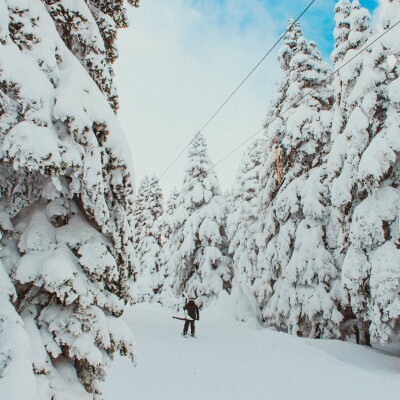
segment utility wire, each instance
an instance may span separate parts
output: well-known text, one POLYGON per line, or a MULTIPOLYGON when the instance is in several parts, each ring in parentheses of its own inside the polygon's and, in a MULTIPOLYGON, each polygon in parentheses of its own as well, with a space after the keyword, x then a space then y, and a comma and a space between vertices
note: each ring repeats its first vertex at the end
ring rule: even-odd
POLYGON ((308 5, 302 12, 279 38, 261 59, 256 65, 240 83, 222 104, 215 112, 207 121, 197 132, 195 136, 191 140, 176 157, 171 163, 162 173, 159 178, 161 180, 162 178, 169 170, 182 155, 199 134, 204 130, 219 113, 223 108, 231 99, 250 77, 261 64, 269 55, 275 48, 279 44, 286 34, 300 19, 309 9, 317 0, 312 0, 308 5))
MULTIPOLYGON (((395 27, 400 24, 400 20, 391 27, 362 49, 345 63, 338 68, 322 81, 320 82, 322 83, 305 94, 298 100, 285 110, 273 119, 269 124, 271 124, 281 117, 281 116, 287 112, 295 106, 306 97, 312 93, 325 82, 329 81, 329 79, 337 73, 343 68, 360 55, 366 50, 370 47, 381 38, 388 33, 395 27)), ((211 171, 218 165, 224 161, 228 158, 240 148, 266 128, 262 127, 261 129, 254 133, 238 146, 221 159, 210 168, 207 172, 211 171)))

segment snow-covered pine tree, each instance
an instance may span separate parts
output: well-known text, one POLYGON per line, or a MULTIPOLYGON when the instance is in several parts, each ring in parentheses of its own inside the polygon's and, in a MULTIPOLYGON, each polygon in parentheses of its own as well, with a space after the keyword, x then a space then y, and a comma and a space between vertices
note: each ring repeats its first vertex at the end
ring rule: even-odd
MULTIPOLYGON (((366 92, 360 91, 360 83, 364 81, 366 76, 363 63, 363 57, 357 57, 346 65, 346 63, 356 55, 365 44, 371 35, 369 24, 370 15, 367 9, 361 7, 358 0, 354 0, 346 15, 346 40, 341 36, 335 36, 336 42, 335 49, 332 55, 332 60, 335 64, 335 69, 341 68, 335 76, 333 86, 335 98, 334 111, 333 144, 328 161, 329 179, 331 183, 331 200, 332 204, 331 221, 328 237, 329 244, 332 249, 337 267, 341 269, 349 244, 349 234, 352 215, 355 207, 359 201, 357 193, 357 172, 361 155, 369 141, 368 124, 368 116, 360 106, 366 92), (340 57, 339 57, 336 49, 340 49, 340 57)), ((343 333, 352 332, 356 333, 356 340, 359 341, 359 331, 363 327, 353 323, 354 318, 349 307, 343 302, 346 319, 343 333)), ((339 2, 335 10, 339 10, 343 2, 339 2)), ((341 25, 337 25, 335 32, 340 29, 341 25)), ((338 18, 337 24, 343 20, 343 18, 338 18)))
POLYGON ((224 196, 226 200, 227 204, 227 211, 228 215, 233 212, 234 208, 234 197, 235 197, 233 193, 230 189, 231 188, 226 188, 225 193, 224 191, 224 196))
POLYGON ((335 63, 343 59, 348 50, 348 40, 350 29, 350 22, 349 17, 351 10, 352 6, 350 0, 338 0, 334 8, 335 16, 334 18, 335 22, 335 26, 334 30, 333 35, 335 42, 334 49, 331 55, 332 61, 335 63))
POLYGON ((180 220, 177 217, 177 209, 181 208, 180 192, 175 187, 169 197, 166 203, 165 212, 160 222, 162 242, 162 246, 160 256, 160 262, 161 264, 159 276, 159 292, 157 296, 157 301, 164 305, 173 306, 177 303, 174 298, 173 287, 173 282, 171 280, 169 268, 169 264, 176 245, 175 241, 177 228, 180 224, 180 220))
MULTIPOLYGON (((400 138, 399 133, 400 125, 399 98, 400 88, 400 44, 398 40, 398 28, 389 31, 400 19, 400 0, 386 0, 381 3, 381 20, 377 35, 385 32, 389 32, 370 47, 363 58, 363 69, 354 90, 360 109, 368 118, 363 127, 368 134, 358 167, 356 179, 357 185, 356 190, 360 202, 353 211, 350 235, 350 246, 343 263, 343 284, 349 294, 352 308, 357 317, 365 323, 364 343, 369 344, 376 341, 387 343, 400 331, 400 297, 399 293, 400 271, 399 228, 400 202, 400 138)), ((357 121, 349 121, 347 125, 358 127, 357 121)))
POLYGON ((232 192, 232 210, 227 219, 227 232, 230 245, 229 250, 233 260, 234 276, 235 283, 239 284, 248 290, 252 287, 256 276, 256 269, 259 250, 258 246, 259 226, 259 204, 258 200, 260 191, 260 174, 264 162, 265 142, 263 137, 254 141, 247 149, 243 157, 236 175, 235 181, 232 192))
MULTIPOLYGON (((125 0, 91 0, 84 2, 78 2, 66 0, 43 0, 56 25, 60 35, 69 49, 78 59, 87 70, 102 92, 107 96, 108 100, 115 112, 118 108, 118 96, 113 80, 114 74, 112 65, 118 57, 118 51, 115 45, 118 28, 128 27, 128 21, 124 4, 125 0)), ((139 2, 134 0, 127 1, 138 8, 139 2)))
POLYGON ((165 213, 161 221, 161 231, 164 244, 166 243, 171 239, 174 234, 175 228, 174 219, 173 217, 177 208, 179 207, 180 203, 180 194, 178 190, 174 188, 169 197, 166 203, 165 213))
POLYGON ((37 383, 37 379, 32 368, 32 351, 30 339, 20 316, 17 312, 13 304, 17 298, 15 288, 0 260, 0 398, 4 399, 8 398, 26 400, 34 399, 38 398, 39 392, 37 383), (21 376, 24 380, 24 385, 16 384, 21 382, 21 376), (25 390, 27 386, 30 390, 25 390))
POLYGON ((226 201, 222 195, 219 183, 208 154, 205 138, 199 133, 193 140, 188 151, 188 158, 180 197, 182 203, 175 212, 176 218, 176 228, 172 243, 171 252, 172 256, 168 266, 175 296, 177 300, 182 295, 197 297, 199 305, 206 305, 216 297, 222 290, 230 288, 232 277, 230 262, 228 255, 228 242, 226 236, 226 201))
POLYGON ((160 219, 163 213, 163 195, 157 178, 146 176, 141 182, 138 191, 135 204, 134 213, 135 247, 136 254, 139 264, 136 269, 134 289, 135 294, 134 297, 137 302, 143 302, 150 301, 159 290, 160 280, 159 274, 161 264, 160 255, 162 243, 160 225, 160 219))
MULTIPOLYGON (((133 238, 129 214, 133 204, 132 161, 122 131, 106 98, 70 49, 68 32, 58 31, 48 10, 55 2, 36 0, 0 0, 0 131, 1 245, 0 258, 16 289, 6 287, 6 293, 23 322, 10 312, 8 332, 26 331, 30 343, 23 342, 25 361, 13 349, 2 367, 1 380, 12 372, 14 362, 24 361, 20 371, 26 371, 26 364, 32 366, 39 399, 64 398, 94 398, 99 392, 98 381, 105 379, 104 367, 116 352, 133 357, 133 343, 131 331, 118 317, 123 312, 123 299, 129 300, 128 276, 133 273, 133 238)), ((32 375, 27 372, 21 385, 33 389, 25 395, 35 399, 35 388, 29 380, 32 375)), ((95 31, 96 21, 88 15, 89 32, 95 31)), ((21 398, 12 391, 4 398, 21 398)), ((87 9, 87 2, 81 2, 81 7, 87 9)), ((101 44, 92 44, 100 49, 101 44)), ((97 4, 106 2, 92 1, 97 4)))
MULTIPOLYGON (((282 269, 288 262, 286 253, 278 251, 276 235, 278 231, 277 223, 271 216, 273 198, 279 188, 277 176, 277 162, 274 147, 278 145, 284 132, 284 122, 279 113, 285 111, 284 107, 287 102, 287 92, 290 82, 290 62, 297 50, 297 44, 302 34, 300 25, 291 17, 288 23, 289 28, 284 39, 285 44, 279 51, 278 58, 283 74, 278 86, 278 92, 274 101, 270 104, 265 125, 270 131, 273 127, 277 143, 273 137, 265 132, 265 159, 260 172, 260 181, 259 208, 260 212, 259 219, 260 223, 259 253, 254 286, 254 290, 261 310, 265 309, 272 295, 274 283, 281 274, 282 269)), ((294 232, 287 231, 286 240, 289 244, 294 238, 294 232)), ((286 230, 282 228, 281 235, 286 230)))
MULTIPOLYGON (((368 142, 368 134, 367 130, 368 118, 359 106, 363 95, 359 90, 357 82, 363 70, 363 57, 358 57, 345 66, 336 74, 333 87, 335 94, 334 112, 340 115, 341 122, 334 139, 332 150, 328 160, 330 174, 333 180, 332 185, 332 201, 334 208, 334 226, 338 229, 333 233, 336 243, 336 256, 341 264, 343 260, 342 254, 346 251, 351 214, 353 209, 355 177, 360 157, 368 142)), ((336 51, 332 55, 332 59, 335 63, 336 70, 357 54, 369 38, 371 32, 368 26, 370 16, 368 11, 360 6, 358 0, 354 0, 351 7, 351 11, 347 19, 350 23, 346 42, 341 42, 342 54, 341 58, 336 57, 336 51)))
MULTIPOLYGON (((351 9, 351 4, 349 0, 339 0, 334 7, 335 15, 335 26, 333 34, 335 45, 334 49, 331 55, 331 58, 336 69, 340 65, 349 48, 349 44, 348 40, 350 29, 350 22, 349 18, 351 9)), ((342 99, 343 101, 342 92, 342 83, 340 74, 335 74, 333 82, 334 94, 333 114, 332 133, 332 140, 334 140, 338 134, 343 130, 343 110, 342 99)))
POLYGON ((259 259, 261 273, 256 284, 260 289, 259 297, 264 308, 264 317, 269 323, 292 333, 315 337, 329 337, 337 335, 341 315, 337 309, 337 291, 339 274, 326 244, 326 227, 328 219, 328 193, 326 183, 326 170, 324 166, 330 143, 332 96, 326 81, 330 68, 323 60, 314 43, 303 38, 299 24, 289 20, 289 33, 285 36, 285 45, 278 55, 285 75, 280 88, 280 93, 269 115, 266 128, 266 141, 269 152, 264 171, 262 202, 262 209, 264 244, 259 259), (278 169, 282 175, 282 185, 278 187, 277 178, 278 169), (278 168, 276 150, 281 153, 278 168))

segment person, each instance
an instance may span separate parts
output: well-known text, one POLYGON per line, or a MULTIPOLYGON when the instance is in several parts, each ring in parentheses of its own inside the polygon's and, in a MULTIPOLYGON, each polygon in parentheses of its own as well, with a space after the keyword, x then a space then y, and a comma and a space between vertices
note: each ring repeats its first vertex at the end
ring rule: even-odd
POLYGON ((183 336, 186 336, 190 325, 191 331, 191 336, 194 337, 195 335, 195 320, 199 320, 199 309, 195 302, 195 299, 191 298, 190 297, 188 303, 184 306, 185 316, 185 321, 183 333, 183 336))

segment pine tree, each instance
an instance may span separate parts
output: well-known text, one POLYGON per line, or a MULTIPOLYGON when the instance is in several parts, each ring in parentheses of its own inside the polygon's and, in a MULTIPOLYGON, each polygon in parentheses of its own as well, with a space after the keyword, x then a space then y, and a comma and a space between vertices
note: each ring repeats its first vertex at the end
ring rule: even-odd
POLYGON ((173 287, 174 282, 171 279, 169 268, 170 261, 176 244, 175 242, 176 232, 179 225, 177 225, 178 221, 176 213, 178 208, 181 210, 180 192, 175 188, 173 189, 167 201, 164 215, 161 220, 161 229, 162 243, 163 243, 160 255, 160 262, 161 264, 159 278, 160 278, 159 285, 159 292, 157 299, 162 305, 173 306, 175 305, 173 287))
MULTIPOLYGON (((355 207, 359 201, 357 193, 357 171, 361 155, 369 141, 368 124, 368 117, 360 106, 365 92, 359 90, 360 86, 366 79, 364 68, 363 57, 358 57, 346 64, 351 59, 356 55, 365 44, 371 35, 369 24, 370 15, 366 9, 361 7, 358 1, 354 0, 346 16, 347 25, 346 38, 338 37, 335 49, 341 49, 339 58, 336 50, 332 54, 332 59, 335 63, 335 68, 340 70, 335 76, 333 87, 335 95, 335 103, 333 108, 334 120, 333 133, 334 141, 328 161, 329 177, 331 184, 331 197, 332 205, 330 231, 328 237, 329 244, 333 251, 337 267, 341 269, 349 244, 349 234, 352 215, 355 207)), ((356 340, 359 341, 359 324, 353 325, 353 315, 347 301, 343 301, 346 318, 344 332, 348 331, 356 333, 356 340)))
POLYGON ((160 255, 162 243, 160 225, 160 219, 163 213, 163 198, 161 189, 158 180, 155 176, 151 177, 146 176, 142 181, 139 188, 134 210, 135 249, 140 268, 137 268, 135 288, 136 295, 134 297, 138 302, 150 301, 159 290, 160 280, 159 276, 161 264, 160 255))
POLYGON ((179 200, 180 193, 175 187, 169 197, 166 203, 165 213, 161 225, 161 229, 163 238, 165 242, 168 242, 174 234, 174 228, 175 228, 173 216, 180 203, 179 200))
POLYGON ((237 283, 250 289, 254 282, 256 275, 256 269, 259 250, 258 246, 259 238, 259 204, 258 200, 260 191, 260 176, 264 159, 265 143, 263 138, 254 141, 249 147, 244 155, 236 175, 233 191, 232 211, 229 216, 227 222, 228 229, 227 230, 230 246, 229 250, 233 260, 234 274, 237 283))
MULTIPOLYGON (((1 375, 0 382, 0 398, 8 398, 26 400, 37 397, 39 393, 37 379, 32 368, 32 355, 31 342, 22 319, 15 309, 13 304, 17 298, 16 291, 14 286, 2 263, 0 261, 0 367, 1 375), (21 382, 21 376, 24 380, 24 384, 30 388, 28 393, 25 388, 15 384, 17 382, 21 382)), ((38 364, 34 364, 33 367, 37 368, 38 364)))
MULTIPOLYGON (((56 25, 61 37, 69 49, 77 58, 86 69, 101 91, 106 95, 111 106, 116 112, 119 106, 116 88, 113 81, 114 73, 112 65, 118 57, 118 51, 115 45, 118 28, 128 27, 128 21, 123 0, 91 0, 84 2, 73 2, 66 0, 43 0, 56 25)), ((139 6, 139 0, 129 0, 128 2, 135 7, 139 6)))
POLYGON ((169 265, 169 269, 175 297, 179 298, 182 294, 197 298, 199 305, 206 305, 218 295, 221 291, 230 287, 232 276, 228 254, 228 244, 225 232, 226 218, 226 202, 221 193, 219 183, 208 155, 205 141, 202 135, 198 134, 193 140, 188 151, 188 158, 181 195, 181 206, 175 211, 177 228, 175 232, 172 244, 172 256, 169 265))
MULTIPOLYGON (((259 215, 261 237, 259 241, 259 252, 254 286, 260 309, 264 311, 272 295, 274 283, 281 274, 282 266, 287 265, 286 252, 279 251, 276 245, 278 227, 271 211, 272 202, 279 187, 277 176, 277 162, 274 147, 280 144, 284 129, 284 122, 280 115, 284 110, 287 100, 287 91, 290 84, 290 62, 297 50, 297 44, 302 34, 300 25, 291 17, 288 23, 288 29, 284 39, 285 43, 279 51, 278 58, 283 74, 278 86, 278 92, 276 98, 270 105, 265 126, 270 130, 274 129, 274 134, 265 133, 265 159, 260 176, 260 184, 261 190, 259 196, 260 217, 259 215)), ((290 233, 290 237, 286 236, 289 246, 294 237, 294 233, 290 233)), ((280 145, 276 150, 280 152, 280 145)), ((281 162, 278 167, 281 168, 281 162)))
MULTIPOLYGON (((349 0, 339 0, 334 7, 335 15, 335 27, 333 35, 335 43, 334 49, 331 55, 331 58, 336 68, 340 66, 345 56, 349 49, 349 43, 348 39, 350 31, 350 19, 349 19, 351 8, 351 4, 349 0)), ((343 128, 343 107, 342 102, 344 98, 342 91, 342 83, 341 74, 335 74, 333 83, 334 93, 333 116, 332 135, 332 139, 335 139, 337 135, 341 133, 343 128)))
POLYGON ((314 43, 303 39, 299 24, 289 23, 290 28, 279 56, 285 75, 278 98, 268 118, 266 132, 266 141, 269 152, 266 164, 264 191, 262 195, 262 208, 264 247, 260 255, 260 282, 268 282, 259 295, 264 312, 264 317, 269 323, 293 333, 315 337, 329 337, 338 335, 338 325, 342 317, 337 310, 338 282, 339 272, 335 266, 326 242, 326 227, 328 219, 328 191, 325 184, 326 176, 325 163, 330 144, 331 112, 332 97, 325 81, 329 73, 329 67, 323 60, 314 43), (278 169, 274 143, 280 143, 280 164, 278 169), (282 185, 277 187, 277 175, 279 169, 283 178, 282 185))
MULTIPOLYGON (((350 246, 343 263, 343 278, 344 286, 350 296, 352 309, 358 318, 365 323, 363 341, 367 344, 377 341, 385 343, 391 340, 399 331, 400 310, 399 283, 400 275, 399 214, 400 194, 398 186, 400 174, 399 158, 400 146, 399 132, 400 116, 398 108, 400 83, 399 69, 400 45, 394 28, 370 47, 363 58, 363 69, 357 84, 358 103, 361 110, 368 118, 364 128, 368 135, 362 150, 356 176, 356 191, 359 203, 353 211, 350 233, 350 246)), ((382 32, 388 31, 400 18, 400 2, 387 0, 381 3, 382 11, 380 26, 382 32)))
MULTIPOLYGON (((132 163, 121 129, 107 100, 77 58, 78 37, 71 43, 69 33, 57 29, 48 11, 56 2, 35 0, 2 0, 0 7, 0 142, 2 162, 0 173, 1 205, 1 228, 2 232, 0 258, 16 290, 6 289, 16 311, 24 322, 24 330, 28 334, 32 351, 26 351, 27 362, 32 366, 41 398, 57 397, 61 393, 69 398, 74 397, 68 390, 83 398, 96 397, 99 392, 98 381, 104 380, 106 363, 117 352, 133 358, 133 342, 130 330, 118 317, 122 314, 124 301, 129 301, 129 275, 133 274, 133 238, 129 211, 133 206, 132 163), (71 376, 77 375, 77 380, 69 379, 67 385, 60 370, 72 370, 71 376)), ((87 32, 94 32, 97 26, 92 16, 85 13, 87 32)), ((12 317, 14 326, 9 332, 22 329, 19 319, 12 317)), ((92 36, 94 47, 101 48, 101 36, 92 36)), ((73 29, 74 22, 69 19, 64 27, 73 29)), ((87 12, 87 2, 81 2, 81 8, 87 12)))
POLYGON ((226 200, 227 204, 227 211, 228 215, 232 213, 234 209, 234 197, 235 197, 232 191, 228 188, 227 188, 224 193, 224 196, 226 200))
MULTIPOLYGON (((341 265, 343 259, 342 255, 345 251, 348 241, 347 239, 354 199, 354 187, 356 179, 355 174, 357 170, 360 157, 368 142, 368 117, 359 106, 361 102, 363 94, 359 92, 358 79, 364 80, 365 76, 361 76, 363 69, 362 56, 351 62, 338 72, 334 81, 335 101, 334 110, 340 114, 342 119, 339 129, 335 138, 332 150, 328 161, 330 173, 332 177, 332 201, 334 208, 335 225, 338 229, 333 235, 336 241, 336 257, 341 265)), ((366 42, 370 34, 368 27, 369 15, 368 11, 360 6, 357 0, 352 3, 351 12, 348 17, 350 24, 347 41, 340 44, 347 50, 342 52, 342 58, 336 62, 335 67, 339 68, 356 54, 366 42)), ((333 61, 337 58, 333 52, 332 57, 333 61)))
POLYGON ((334 8, 335 16, 334 18, 335 22, 335 26, 333 34, 335 42, 335 46, 331 56, 333 63, 337 63, 339 61, 343 59, 348 50, 348 41, 350 30, 350 20, 349 18, 352 6, 350 0, 339 0, 336 4, 334 8))

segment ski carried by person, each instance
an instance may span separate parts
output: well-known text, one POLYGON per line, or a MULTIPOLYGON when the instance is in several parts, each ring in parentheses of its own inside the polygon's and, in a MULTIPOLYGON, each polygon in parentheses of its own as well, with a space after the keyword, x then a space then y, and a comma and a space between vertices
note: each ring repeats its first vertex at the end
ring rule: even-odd
POLYGON ((189 300, 185 306, 184 305, 185 318, 185 322, 183 331, 182 336, 187 337, 188 330, 190 325, 191 335, 192 337, 196 337, 195 334, 195 323, 196 319, 198 321, 200 316, 199 313, 199 308, 195 302, 195 298, 189 298, 189 300))

